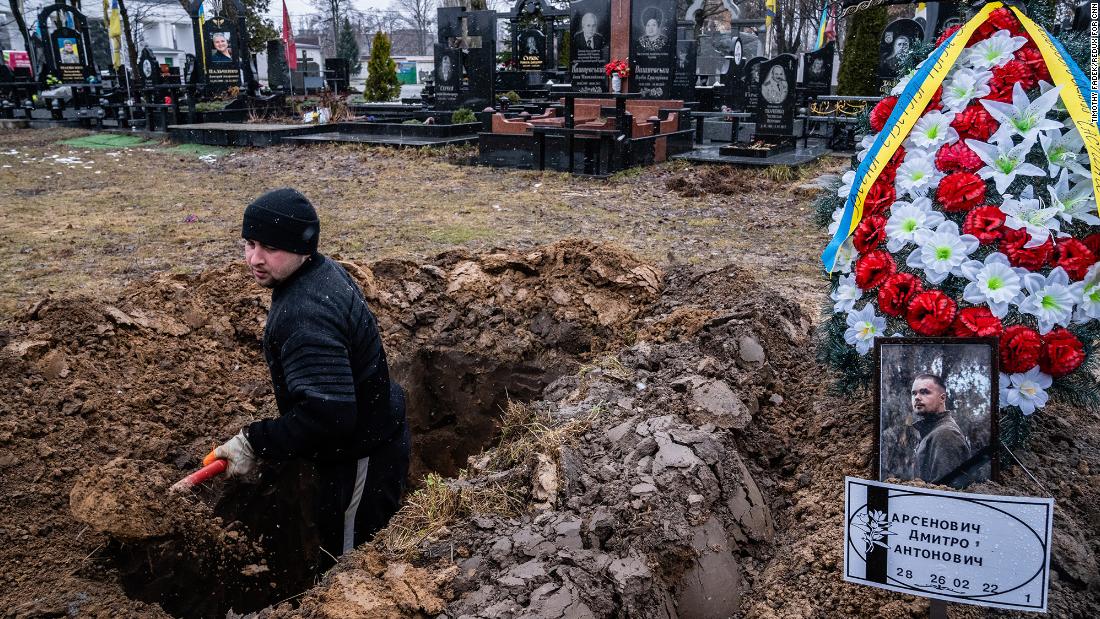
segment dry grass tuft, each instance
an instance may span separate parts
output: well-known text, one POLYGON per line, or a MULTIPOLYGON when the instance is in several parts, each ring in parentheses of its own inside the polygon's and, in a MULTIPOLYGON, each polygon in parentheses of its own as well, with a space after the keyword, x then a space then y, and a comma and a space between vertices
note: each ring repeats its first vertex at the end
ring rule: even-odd
POLYGON ((379 532, 374 541, 374 545, 391 557, 409 561, 417 557, 423 544, 447 536, 451 524, 475 514, 517 515, 530 508, 530 472, 539 454, 546 454, 557 463, 562 446, 574 443, 592 424, 603 411, 598 406, 586 414, 557 425, 553 424, 549 416, 523 403, 509 401, 500 423, 501 438, 498 446, 475 458, 478 477, 470 479, 466 470, 461 471, 457 478, 448 480, 436 474, 429 474, 420 488, 413 492, 385 529, 379 532))

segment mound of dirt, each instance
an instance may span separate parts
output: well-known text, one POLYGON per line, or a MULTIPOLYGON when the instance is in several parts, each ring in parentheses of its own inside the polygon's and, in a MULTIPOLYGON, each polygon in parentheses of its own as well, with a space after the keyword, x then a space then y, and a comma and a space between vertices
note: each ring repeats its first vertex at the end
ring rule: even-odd
MULTIPOLYGON (((0 616, 224 616, 228 608, 271 617, 433 616, 552 617, 586 616, 917 617, 928 614, 925 600, 845 584, 839 576, 843 477, 868 475, 873 419, 866 396, 832 396, 811 348, 812 321, 798 300, 776 295, 744 269, 676 267, 665 273, 613 247, 571 240, 529 251, 448 252, 424 263, 390 260, 344 264, 362 285, 381 323, 394 373, 408 390, 416 476, 432 470, 453 478, 427 483, 375 542, 350 553, 311 590, 289 581, 245 522, 249 503, 226 501, 241 491, 220 480, 174 504, 160 490, 196 468, 202 455, 253 418, 276 413, 259 345, 269 297, 236 265, 194 276, 162 275, 103 299, 46 298, 0 329, 0 520, 0 616)), ((1100 548, 1100 443, 1093 412, 1053 405, 1036 421, 1031 453, 1018 454, 1043 489, 1016 467, 982 492, 1054 495, 1057 503, 1051 586, 1052 616, 1100 616, 1096 555, 1100 548)), ((973 607, 952 607, 952 617, 986 616, 973 607)))
POLYGON ((74 517, 99 532, 120 540, 140 540, 167 534, 173 526, 167 498, 168 489, 175 480, 176 471, 171 467, 155 461, 117 458, 86 473, 77 479, 70 494, 70 508, 74 517))

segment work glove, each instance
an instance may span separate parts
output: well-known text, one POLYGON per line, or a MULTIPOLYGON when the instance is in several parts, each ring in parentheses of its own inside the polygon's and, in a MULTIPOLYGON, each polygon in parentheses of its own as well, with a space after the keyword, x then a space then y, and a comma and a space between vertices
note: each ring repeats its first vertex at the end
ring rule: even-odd
POLYGON ((242 431, 225 443, 218 447, 213 452, 216 458, 223 458, 227 460, 226 477, 244 476, 249 474, 255 469, 256 459, 250 442, 242 431))

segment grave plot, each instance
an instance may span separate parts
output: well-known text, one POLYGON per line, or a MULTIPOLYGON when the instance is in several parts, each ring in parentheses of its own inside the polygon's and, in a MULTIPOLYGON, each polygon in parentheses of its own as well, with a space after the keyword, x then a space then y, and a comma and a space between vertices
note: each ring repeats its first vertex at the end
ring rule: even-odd
MULTIPOLYGON (((87 615, 205 617, 260 610, 260 617, 422 616, 426 615, 595 616, 815 616, 819 595, 844 616, 923 616, 927 603, 844 586, 836 573, 840 478, 864 468, 871 416, 853 402, 827 394, 812 348, 812 319, 795 303, 771 292, 742 267, 676 267, 664 272, 610 246, 566 241, 521 252, 447 252, 426 263, 392 260, 347 265, 378 313, 396 374, 411 394, 409 412, 414 434, 414 479, 423 479, 386 531, 348 556, 316 586, 288 561, 256 535, 257 497, 221 483, 172 500, 166 487, 194 467, 211 443, 255 416, 275 414, 259 349, 266 299, 234 265, 195 276, 164 275, 126 289, 115 304, 78 299, 42 301, 4 329, 0 386, 9 394, 0 435, 6 504, 0 526, 25 552, 4 545, 1 603, 16 616, 87 615)), ((1076 455, 1058 466, 1060 425, 1040 428, 1035 457, 1052 465, 1037 472, 1046 485, 1085 474, 1064 489, 1066 531, 1078 530, 1094 514, 1095 490, 1084 481, 1100 463, 1094 432, 1078 437, 1076 455)), ((1056 535, 1052 609, 1066 616, 1098 605, 1088 588, 1095 559, 1092 543, 1069 533, 1056 535)), ((1017 469, 1003 483, 1020 486, 1025 475, 1017 469)), ((1068 424, 1087 411, 1060 409, 1068 424)))

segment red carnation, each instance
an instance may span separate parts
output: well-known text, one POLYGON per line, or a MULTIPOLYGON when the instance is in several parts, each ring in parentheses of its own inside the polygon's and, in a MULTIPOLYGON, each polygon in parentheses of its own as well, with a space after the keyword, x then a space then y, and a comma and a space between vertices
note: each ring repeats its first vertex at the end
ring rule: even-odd
POLYGON ((1085 360, 1084 347, 1077 337, 1065 328, 1057 327, 1042 337, 1042 345, 1039 360, 1039 364, 1041 371, 1055 378, 1062 377, 1076 370, 1085 360))
POLYGON ((855 264, 856 284, 862 290, 869 290, 877 287, 891 275, 896 272, 896 265, 892 257, 888 252, 881 250, 875 250, 860 257, 855 264))
POLYGON ((869 121, 873 130, 877 132, 881 131, 892 112, 898 100, 898 96, 890 96, 881 100, 871 111, 869 121))
POLYGON ((1091 233, 1083 239, 1083 242, 1095 256, 1100 257, 1100 233, 1091 233))
POLYGON ((885 178, 881 175, 873 184, 868 192, 864 202, 864 214, 869 216, 882 213, 896 201, 896 192, 894 179, 890 178, 885 178))
POLYGON ((1053 81, 1040 51, 1033 43, 1029 43, 1014 53, 1015 59, 1026 65, 1032 72, 1036 80, 1042 80, 1049 83, 1053 81))
POLYGON ((985 181, 975 174, 968 172, 957 172, 948 175, 941 180, 936 196, 938 200, 943 206, 944 210, 950 212, 966 212, 985 201, 986 187, 985 181))
POLYGON ((961 29, 961 25, 953 25, 943 32, 937 40, 934 46, 938 47, 952 35, 960 29, 961 29))
POLYGON ((1026 32, 1022 25, 1012 12, 1003 7, 995 10, 988 17, 986 23, 994 28, 990 35, 994 34, 997 30, 1008 30, 1011 35, 1026 37, 1026 32))
POLYGON ((952 144, 944 144, 937 152, 935 160, 937 168, 944 172, 960 171, 967 172, 974 172, 981 168, 984 164, 975 152, 961 140, 952 144))
POLYGON ((968 213, 962 227, 962 233, 976 236, 981 244, 991 244, 1000 240, 1003 236, 1003 226, 1006 219, 1005 213, 997 206, 988 205, 975 208, 968 213))
POLYGON ((1026 91, 1038 85, 1034 72, 1026 63, 1014 59, 998 67, 992 69, 993 77, 990 82, 1003 82, 1010 94, 1015 83, 1019 83, 1026 91))
POLYGON ((941 101, 942 95, 942 86, 937 88, 922 114, 926 114, 930 111, 938 111, 942 109, 942 105, 941 101))
POLYGON ((862 254, 869 252, 886 239, 886 233, 885 228, 887 219, 879 215, 865 217, 858 225, 853 235, 853 244, 858 251, 862 254))
POLYGON ((983 306, 979 307, 970 307, 960 310, 953 326, 954 335, 958 337, 996 337, 1002 334, 1003 326, 1000 319, 993 315, 988 307, 983 306))
POLYGON ((905 147, 899 146, 892 157, 888 161, 886 166, 880 174, 879 179, 892 184, 896 181, 896 174, 897 168, 903 163, 906 152, 905 147))
POLYGON ((999 124, 979 102, 973 102, 957 114, 951 124, 956 130, 960 137, 959 142, 963 143, 966 138, 970 138, 982 141, 986 141, 999 127, 999 124))
POLYGON ((1082 280, 1091 266, 1097 262, 1097 257, 1083 241, 1072 238, 1058 240, 1055 247, 1054 265, 1062 267, 1073 281, 1082 280))
POLYGON ((1021 373, 1029 370, 1037 365, 1042 344, 1039 334, 1029 327, 1020 324, 1007 327, 1001 337, 1000 344, 1000 352, 1001 370, 1007 373, 1021 373))
POLYGON ((880 287, 878 293, 878 306, 883 313, 895 317, 902 315, 906 310, 914 296, 922 292, 924 288, 919 278, 912 274, 906 273, 895 273, 887 278, 880 287))
POLYGON ((1035 271, 1042 267, 1050 258, 1053 251, 1053 243, 1049 237, 1042 246, 1030 248, 1024 248, 1030 237, 1025 229, 1014 230, 1009 228, 1004 228, 1002 240, 999 247, 1001 253, 1005 254, 1012 266, 1025 268, 1031 271, 1035 271))
POLYGON ((907 310, 906 318, 909 325, 918 335, 931 336, 936 336, 944 334, 954 321, 957 307, 955 301, 943 292, 939 290, 932 290, 919 293, 914 297, 907 310))

